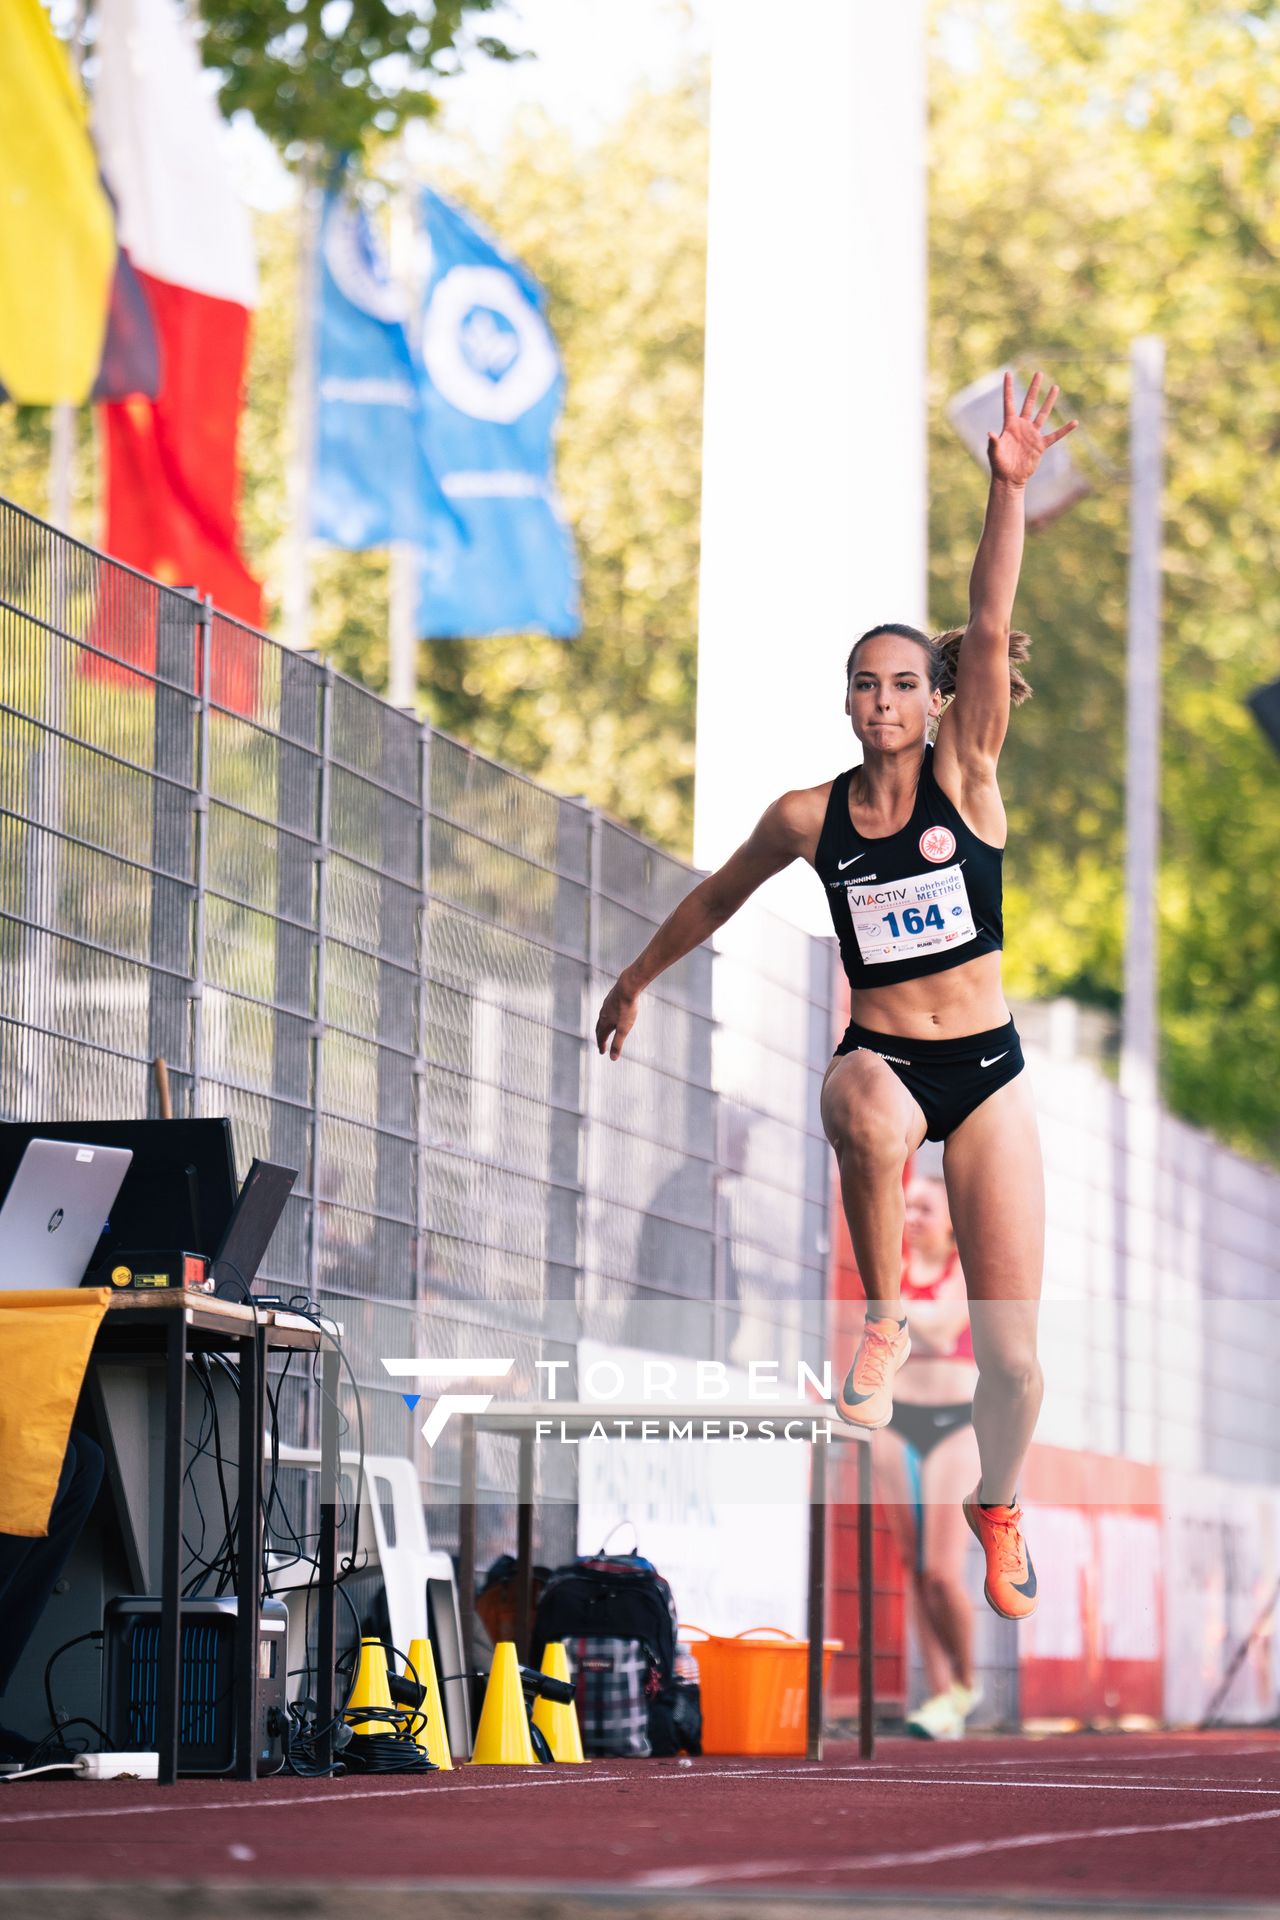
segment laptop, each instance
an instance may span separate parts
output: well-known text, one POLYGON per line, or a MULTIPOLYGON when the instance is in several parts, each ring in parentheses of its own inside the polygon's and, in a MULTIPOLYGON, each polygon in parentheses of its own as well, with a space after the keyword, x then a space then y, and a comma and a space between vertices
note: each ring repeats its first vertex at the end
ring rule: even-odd
POLYGON ((133 1157, 129 1150, 34 1137, 27 1145, 0 1208, 0 1290, 71 1288, 79 1286, 133 1157))

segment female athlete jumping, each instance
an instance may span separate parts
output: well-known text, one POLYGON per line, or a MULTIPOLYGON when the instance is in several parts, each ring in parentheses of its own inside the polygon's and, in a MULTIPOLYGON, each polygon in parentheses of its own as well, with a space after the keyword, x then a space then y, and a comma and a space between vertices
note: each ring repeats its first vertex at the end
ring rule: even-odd
POLYGON ((979 1372, 972 1411, 982 1473, 962 1504, 965 1519, 985 1550, 987 1600, 1004 1618, 1023 1618, 1036 1608, 1036 1577, 1022 1535, 1015 1488, 1043 1397, 1035 1334, 1043 1257, 1043 1180, 1034 1108, 1016 1031, 1001 990, 1001 875, 1006 823, 996 772, 1014 690, 1010 622, 1024 546, 1024 491, 1046 449, 1074 429, 1074 421, 1046 435, 1057 386, 1036 409, 1042 376, 1036 373, 1020 411, 1006 375, 1002 431, 988 440, 991 482, 985 521, 971 576, 969 624, 942 644, 906 625, 878 626, 856 641, 847 664, 845 709, 864 753, 861 765, 813 788, 789 792, 770 805, 745 843, 678 906, 606 996, 595 1027, 599 1050, 618 1058, 645 986, 723 924, 765 880, 803 856, 822 880, 851 988, 853 1018, 823 1078, 820 1113, 837 1161, 852 1243, 868 1302, 864 1332, 836 1405, 849 1422, 878 1429, 891 1419, 893 1379, 911 1348, 900 1300, 904 1162, 925 1137, 944 1142, 944 1179, 971 1306, 974 1355, 979 1372))

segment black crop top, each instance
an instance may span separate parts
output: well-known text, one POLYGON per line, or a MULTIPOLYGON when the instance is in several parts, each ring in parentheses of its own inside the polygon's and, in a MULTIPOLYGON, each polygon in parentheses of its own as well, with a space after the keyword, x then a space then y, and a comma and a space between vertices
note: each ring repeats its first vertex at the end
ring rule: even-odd
POLYGON ((910 820, 898 833, 873 839, 860 835, 850 819, 848 799, 852 768, 834 778, 814 864, 826 891, 845 971, 852 988, 891 985, 935 973, 1002 947, 1002 850, 982 841, 966 824, 933 775, 933 748, 927 745, 910 820))

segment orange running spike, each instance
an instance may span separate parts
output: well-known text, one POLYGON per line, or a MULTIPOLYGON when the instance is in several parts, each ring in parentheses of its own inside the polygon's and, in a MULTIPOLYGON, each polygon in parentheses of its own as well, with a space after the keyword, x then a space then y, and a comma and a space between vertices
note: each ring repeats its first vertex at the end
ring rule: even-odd
POLYGON ((887 1425, 892 1415, 892 1385, 894 1377, 909 1355, 911 1348, 906 1325, 893 1318, 868 1319, 850 1370, 834 1401, 837 1412, 849 1423, 868 1429, 878 1429, 887 1425))
POLYGON ((1022 1512, 1018 1505, 983 1507, 978 1500, 980 1485, 962 1500, 962 1509, 968 1525, 983 1548, 986 1559, 985 1596, 992 1609, 1003 1618, 1019 1621, 1035 1612, 1038 1600, 1036 1574, 1021 1531, 1022 1512))

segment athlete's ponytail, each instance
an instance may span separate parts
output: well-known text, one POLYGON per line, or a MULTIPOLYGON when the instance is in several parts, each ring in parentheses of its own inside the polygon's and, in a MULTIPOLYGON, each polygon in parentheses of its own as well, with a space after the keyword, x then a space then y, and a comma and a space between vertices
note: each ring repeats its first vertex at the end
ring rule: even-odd
MULTIPOLYGON (((929 643, 939 665, 932 683, 947 701, 954 697, 959 653, 966 628, 946 630, 929 643)), ((1031 697, 1033 690, 1015 663, 1029 659, 1030 639, 1024 631, 1012 630, 1009 636, 1011 702, 1016 708, 1031 697)))

